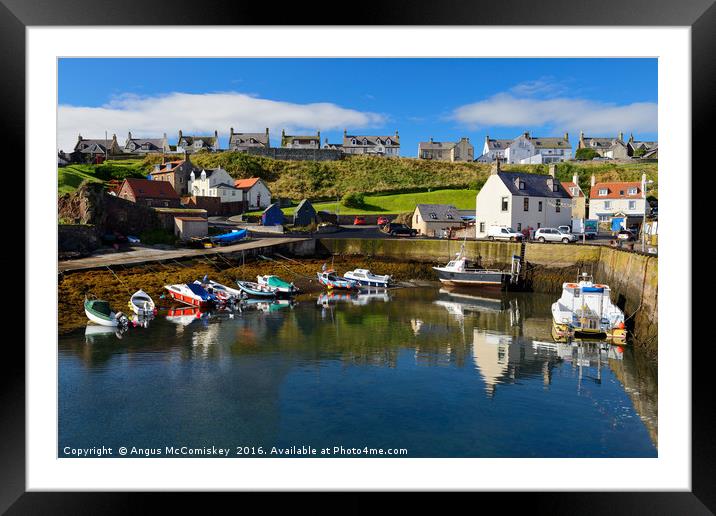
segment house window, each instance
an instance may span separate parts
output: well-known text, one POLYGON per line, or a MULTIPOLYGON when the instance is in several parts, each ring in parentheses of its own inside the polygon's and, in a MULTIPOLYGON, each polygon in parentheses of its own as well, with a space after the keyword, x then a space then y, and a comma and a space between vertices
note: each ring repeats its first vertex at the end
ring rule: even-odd
POLYGON ((437 217, 436 213, 432 212, 429 214, 431 219, 436 220, 437 220, 437 217))
POLYGON ((561 209, 561 200, 557 198, 555 208, 556 213, 560 213, 561 209))
POLYGON ((485 231, 485 224, 484 222, 480 222, 479 227, 479 231, 480 233, 484 233, 485 231))
POLYGON ((608 222, 610 218, 610 216, 609 215, 599 215, 599 218, 600 222, 608 222))
POLYGON ((523 207, 525 212, 529 211, 529 198, 527 197, 525 197, 523 201, 523 207))
POLYGON ((636 201, 629 201, 629 210, 635 210, 636 208, 636 201))
POLYGON ((517 225, 517 230, 519 233, 522 229, 522 225, 523 224, 519 223, 517 225))
POLYGON ((525 184, 524 182, 520 180, 519 183, 519 188, 520 190, 524 190, 525 188, 525 184))
POLYGON ((604 208, 607 209, 611 209, 611 202, 609 201, 604 201, 604 208))
POLYGON ((446 214, 447 219, 451 220, 453 219, 453 215, 451 213, 447 213, 449 214, 446 214))
POLYGON ((578 192, 578 189, 575 187, 573 187, 570 189, 573 196, 576 196, 578 192))
POLYGON ((542 212, 543 210, 543 203, 544 202, 540 201, 538 203, 538 212, 542 212))
POLYGON ((537 229, 541 228, 541 224, 539 221, 537 224, 537 229))
POLYGON ((508 211, 508 197, 502 197, 501 200, 501 210, 504 212, 508 211))
POLYGON ((599 189, 598 195, 600 196, 604 196, 607 195, 608 191, 607 189, 599 189))
POLYGON ((635 187, 630 187, 628 190, 629 195, 636 195, 637 193, 637 188, 635 187))

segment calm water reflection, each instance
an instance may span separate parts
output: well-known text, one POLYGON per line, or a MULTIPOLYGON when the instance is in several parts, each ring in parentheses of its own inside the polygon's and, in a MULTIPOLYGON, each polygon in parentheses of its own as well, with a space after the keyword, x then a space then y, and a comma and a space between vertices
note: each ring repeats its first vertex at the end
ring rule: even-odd
POLYGON ((406 448, 411 457, 656 457, 657 423, 656 370, 629 350, 604 344, 560 345, 551 342, 549 311, 552 295, 507 294, 489 298, 425 287, 355 295, 325 295, 301 298, 297 304, 254 304, 241 313, 194 314, 191 310, 176 311, 152 321, 147 328, 131 328, 119 338, 112 332, 82 331, 59 338, 59 455, 65 447, 121 446, 162 449, 166 446, 284 447, 406 448))

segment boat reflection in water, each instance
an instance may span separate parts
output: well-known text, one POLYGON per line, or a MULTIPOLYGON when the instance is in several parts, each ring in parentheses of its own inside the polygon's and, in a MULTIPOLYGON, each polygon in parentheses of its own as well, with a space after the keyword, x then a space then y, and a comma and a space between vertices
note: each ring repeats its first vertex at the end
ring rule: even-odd
POLYGON ((85 330, 85 342, 88 344, 100 344, 103 342, 107 342, 112 337, 119 339, 121 339, 126 330, 126 326, 122 327, 115 327, 103 326, 91 323, 87 323, 85 330))
POLYGON ((508 292, 490 295, 441 290, 432 286, 378 292, 328 293, 298 304, 265 302, 243 303, 240 310, 203 312, 192 306, 162 312, 146 329, 129 327, 120 341, 110 332, 92 328, 59 337, 59 445, 86 440, 120 447, 128 434, 150 448, 179 437, 191 446, 234 441, 270 446, 302 442, 317 448, 340 442, 347 446, 380 447, 397 443, 415 457, 655 457, 658 434, 658 398, 656 369, 640 360, 635 350, 598 342, 553 343, 551 336, 550 294, 508 292), (77 385, 91 385, 92 389, 77 389, 77 385))

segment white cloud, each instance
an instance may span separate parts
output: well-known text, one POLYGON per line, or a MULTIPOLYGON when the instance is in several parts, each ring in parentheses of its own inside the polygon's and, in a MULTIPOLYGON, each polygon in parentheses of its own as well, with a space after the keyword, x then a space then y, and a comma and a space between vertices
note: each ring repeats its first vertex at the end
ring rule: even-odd
MULTIPOLYGON (((511 93, 499 93, 485 100, 461 106, 455 109, 452 114, 452 119, 472 128, 513 127, 521 129, 546 126, 560 132, 582 130, 586 133, 612 135, 620 130, 631 132, 657 132, 657 104, 652 102, 639 102, 622 105, 598 102, 584 99, 563 97, 540 99, 527 95, 522 96, 511 93)), ((528 87, 521 92, 526 93, 528 87)))
POLYGON ((68 151, 74 148, 78 134, 91 138, 103 138, 106 130, 108 135, 117 134, 118 140, 122 146, 129 130, 138 137, 159 137, 166 132, 171 143, 175 142, 179 128, 187 134, 197 133, 210 134, 217 130, 225 143, 230 126, 236 131, 249 132, 261 132, 270 127, 272 144, 277 144, 282 128, 289 132, 309 132, 382 126, 388 118, 382 114, 359 111, 342 107, 332 103, 320 103, 302 104, 264 99, 237 92, 199 94, 175 93, 155 96, 122 95, 114 98, 104 106, 90 107, 60 105, 58 109, 58 148, 68 151))

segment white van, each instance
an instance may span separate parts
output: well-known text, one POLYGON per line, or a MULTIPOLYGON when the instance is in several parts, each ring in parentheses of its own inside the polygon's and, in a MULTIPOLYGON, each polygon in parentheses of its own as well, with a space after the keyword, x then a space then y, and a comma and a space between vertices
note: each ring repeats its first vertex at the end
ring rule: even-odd
POLYGON ((497 240, 515 241, 519 241, 523 239, 523 234, 515 231, 512 228, 504 226, 490 226, 487 231, 487 238, 492 241, 497 240))

